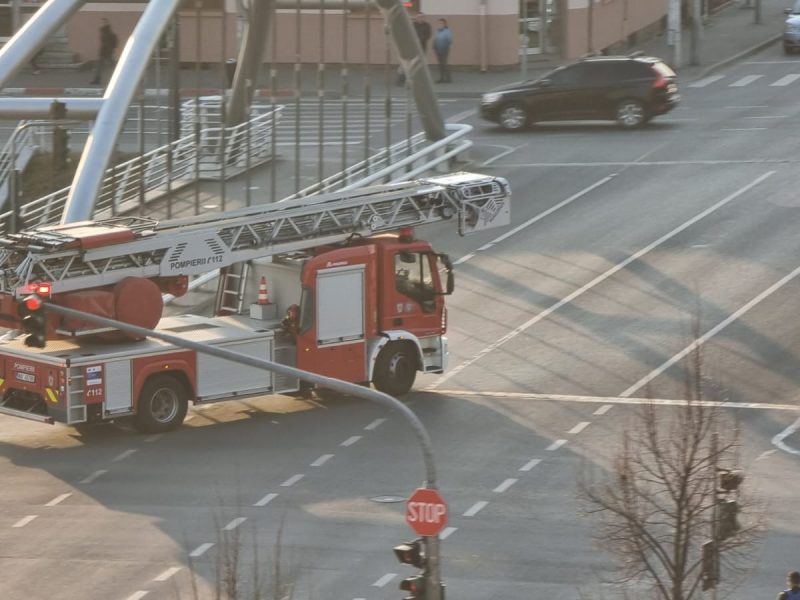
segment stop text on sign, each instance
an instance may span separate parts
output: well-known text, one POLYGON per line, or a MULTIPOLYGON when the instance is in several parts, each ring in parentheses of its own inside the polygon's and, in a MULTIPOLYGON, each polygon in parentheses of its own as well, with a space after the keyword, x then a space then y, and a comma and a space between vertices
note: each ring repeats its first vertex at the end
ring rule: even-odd
POLYGON ((427 536, 435 536, 443 529, 447 522, 448 509, 444 500, 437 490, 428 488, 418 488, 408 499, 406 505, 406 521, 418 535, 427 536))

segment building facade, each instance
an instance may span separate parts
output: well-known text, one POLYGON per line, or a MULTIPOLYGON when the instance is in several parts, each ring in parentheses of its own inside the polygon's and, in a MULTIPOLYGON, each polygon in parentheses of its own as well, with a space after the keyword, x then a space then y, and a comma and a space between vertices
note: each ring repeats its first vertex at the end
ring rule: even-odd
MULTIPOLYGON (((592 51, 620 52, 639 39, 661 32, 665 23, 668 0, 412 0, 435 29, 440 18, 446 19, 455 37, 449 61, 454 65, 491 69, 518 66, 523 58, 535 61, 538 57, 572 59, 592 51)), ((278 62, 327 63, 383 63, 394 59, 385 35, 382 16, 375 7, 364 7, 363 0, 350 0, 355 6, 346 10, 339 8, 318 9, 326 0, 281 0, 282 8, 278 9, 271 35, 267 36, 267 58, 278 62)), ((240 24, 236 9, 237 0, 185 0, 178 17, 180 57, 183 62, 217 63, 235 55, 240 24)), ((62 30, 69 49, 83 60, 94 60, 98 50, 98 30, 101 18, 108 17, 123 46, 146 3, 109 0, 85 4, 62 30)), ((9 35, 12 21, 9 15, 11 1, 0 0, 0 36, 9 35)), ((23 20, 41 4, 41 0, 22 0, 23 20)))

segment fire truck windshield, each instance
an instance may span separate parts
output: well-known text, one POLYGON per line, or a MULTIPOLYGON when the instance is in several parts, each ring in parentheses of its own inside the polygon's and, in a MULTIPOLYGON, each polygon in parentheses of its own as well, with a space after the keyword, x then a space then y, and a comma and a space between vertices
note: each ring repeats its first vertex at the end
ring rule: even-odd
POLYGON ((421 303, 433 299, 436 293, 429 255, 424 253, 413 253, 405 251, 398 253, 395 257, 395 284, 397 291, 416 300, 421 303))

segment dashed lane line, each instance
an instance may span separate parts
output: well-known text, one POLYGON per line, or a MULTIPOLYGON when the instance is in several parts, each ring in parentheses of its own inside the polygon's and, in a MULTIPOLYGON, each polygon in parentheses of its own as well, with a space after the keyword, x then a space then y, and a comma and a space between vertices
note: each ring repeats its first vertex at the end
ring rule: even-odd
POLYGON ((210 549, 214 546, 214 543, 207 542, 199 545, 189 554, 190 557, 195 558, 199 557, 206 553, 210 549))
POLYGON ((364 427, 364 430, 373 430, 375 429, 387 421, 387 419, 385 418, 378 418, 373 421, 364 427))
POLYGON ((140 590, 136 592, 127 597, 125 600, 140 600, 145 597, 149 594, 149 592, 144 590, 140 590))
POLYGON ((387 573, 373 583, 372 586, 381 588, 385 586, 395 578, 397 577, 397 573, 387 573))
POLYGON ((556 451, 567 443, 567 439, 558 439, 554 441, 546 448, 546 451, 556 451))
POLYGON ((543 459, 535 458, 529 461, 518 470, 521 471, 526 472, 531 470, 540 463, 541 463, 543 459))
POLYGON ((612 408, 612 404, 604 404, 603 406, 599 407, 594 411, 593 415, 601 416, 605 414, 612 408))
MULTIPOLYGON (((535 315, 514 329, 487 346, 475 355, 441 376, 424 389, 429 390, 434 389, 498 348, 527 330, 534 325, 546 319, 558 310, 610 278, 650 252, 683 232, 695 224, 749 191, 773 175, 777 171, 768 171, 683 223, 594 278, 589 282, 535 315)), ((601 184, 602 180, 593 185, 596 187, 601 184)), ((516 228, 507 234, 511 234, 520 228, 516 228)), ((543 216, 546 212, 535 218, 543 216)))
POLYGON ((160 582, 167 581, 173 576, 181 570, 181 567, 172 567, 167 569, 159 575, 154 578, 153 581, 160 582))
POLYGON ((14 528, 20 528, 25 526, 34 520, 39 516, 37 515, 28 515, 18 521, 11 526, 14 528))
POLYGON ((73 493, 65 493, 56 497, 52 500, 45 504, 45 506, 50 507, 55 506, 70 497, 73 493))
POLYGON ((223 531, 233 531, 246 521, 247 521, 247 517, 239 517, 232 520, 223 527, 223 531))
POLYGON ((581 422, 576 425, 570 430, 569 429, 568 434, 574 435, 579 433, 582 431, 592 423, 590 422, 581 422))
POLYGON ((96 471, 84 479, 79 482, 83 484, 88 484, 93 482, 97 479, 109 471, 105 469, 101 469, 96 471))
POLYGON ((300 481, 304 476, 304 474, 295 474, 279 485, 282 487, 289 487, 300 481))
POLYGON ((332 454, 324 454, 312 462, 310 466, 317 467, 322 466, 332 458, 335 456, 332 454))
POLYGON ((112 462, 119 462, 127 458, 138 451, 138 449, 130 449, 121 453, 112 459, 112 462))
POLYGON ((498 493, 502 493, 508 490, 512 486, 520 480, 513 478, 508 478, 500 484, 495 488, 494 488, 493 492, 498 493))
POLYGON ((442 540, 446 539, 452 535, 459 528, 455 527, 450 526, 446 527, 445 527, 439 535, 439 538, 442 540))
POLYGON ((340 446, 345 447, 351 446, 362 438, 362 436, 351 436, 351 437, 341 443, 340 446))
POLYGON ((268 493, 263 497, 252 505, 255 507, 260 507, 265 506, 279 495, 276 493, 268 493))
POLYGON ((479 501, 474 504, 466 511, 461 515, 465 517, 470 517, 474 516, 489 504, 487 501, 479 501))

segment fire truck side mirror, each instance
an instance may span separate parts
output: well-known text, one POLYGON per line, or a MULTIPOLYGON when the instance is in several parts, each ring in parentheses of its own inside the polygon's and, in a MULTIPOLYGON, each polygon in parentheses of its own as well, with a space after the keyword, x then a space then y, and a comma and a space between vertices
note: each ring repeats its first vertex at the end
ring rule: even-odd
POLYGON ((443 254, 438 254, 438 258, 442 263, 446 271, 446 286, 445 290, 444 295, 451 295, 453 292, 455 287, 452 261, 450 259, 449 255, 442 253, 443 254))

